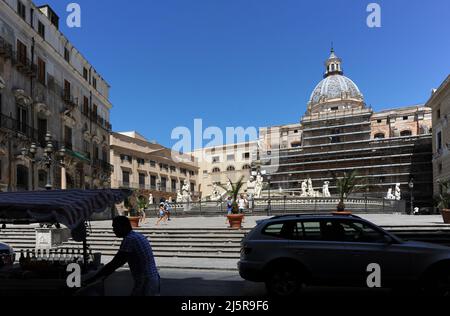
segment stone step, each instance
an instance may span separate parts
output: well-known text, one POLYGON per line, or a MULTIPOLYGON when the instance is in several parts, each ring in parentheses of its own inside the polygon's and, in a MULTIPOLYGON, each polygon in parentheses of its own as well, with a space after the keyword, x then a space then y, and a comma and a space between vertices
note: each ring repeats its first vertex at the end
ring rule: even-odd
MULTIPOLYGON (((218 243, 210 244, 212 243, 181 243, 165 242, 163 243, 159 242, 155 242, 151 241, 152 246, 177 247, 196 247, 211 248, 224 247, 229 248, 236 247, 240 247, 240 243, 230 243, 226 242, 218 243)), ((122 240, 114 240, 96 241, 88 240, 88 244, 97 246, 102 245, 120 245, 122 240)), ((65 244, 74 245, 78 243, 74 241, 69 241, 65 243, 65 244)))

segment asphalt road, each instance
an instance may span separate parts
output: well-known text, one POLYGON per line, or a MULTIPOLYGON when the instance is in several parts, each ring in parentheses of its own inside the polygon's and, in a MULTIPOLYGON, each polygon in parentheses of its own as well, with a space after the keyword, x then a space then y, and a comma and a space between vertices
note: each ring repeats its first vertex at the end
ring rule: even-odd
MULTIPOLYGON (((220 297, 231 296, 244 296, 263 297, 267 295, 264 284, 245 281, 239 275, 237 271, 218 271, 196 270, 165 269, 160 271, 161 279, 161 296, 178 296, 185 297, 208 296, 216 296, 220 297)), ((120 270, 107 279, 105 283, 105 296, 128 296, 132 291, 133 281, 128 270, 120 270)), ((346 295, 350 294, 360 296, 385 296, 392 293, 388 290, 353 289, 343 288, 309 288, 304 291, 305 296, 342 295, 346 295)))

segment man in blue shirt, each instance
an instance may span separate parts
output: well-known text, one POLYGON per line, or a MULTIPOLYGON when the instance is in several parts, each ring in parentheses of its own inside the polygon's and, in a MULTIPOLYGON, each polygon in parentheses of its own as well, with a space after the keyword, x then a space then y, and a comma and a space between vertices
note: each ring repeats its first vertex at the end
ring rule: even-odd
POLYGON ((131 296, 160 296, 160 277, 155 262, 151 245, 145 236, 137 232, 133 231, 130 223, 127 217, 120 216, 113 219, 113 230, 116 236, 123 239, 120 249, 111 262, 106 265, 98 274, 85 283, 91 283, 101 278, 105 278, 112 274, 119 268, 128 262, 129 267, 135 283, 131 296))

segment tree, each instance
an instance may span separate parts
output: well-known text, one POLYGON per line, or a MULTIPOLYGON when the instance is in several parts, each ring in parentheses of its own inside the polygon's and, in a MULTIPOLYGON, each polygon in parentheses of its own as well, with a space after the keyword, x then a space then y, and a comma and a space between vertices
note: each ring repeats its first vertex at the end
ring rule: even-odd
POLYGON ((357 178, 357 172, 358 171, 354 170, 350 173, 344 172, 344 176, 339 178, 335 175, 334 177, 340 201, 337 207, 337 212, 344 212, 346 208, 345 201, 349 196, 357 190, 357 186, 360 184, 357 178))
POLYGON ((233 183, 229 178, 229 180, 231 184, 231 190, 226 187, 220 184, 218 184, 221 188, 225 190, 227 193, 232 199, 232 212, 233 214, 237 214, 239 213, 239 209, 237 201, 239 195, 241 190, 244 185, 244 176, 243 176, 235 183, 233 183))

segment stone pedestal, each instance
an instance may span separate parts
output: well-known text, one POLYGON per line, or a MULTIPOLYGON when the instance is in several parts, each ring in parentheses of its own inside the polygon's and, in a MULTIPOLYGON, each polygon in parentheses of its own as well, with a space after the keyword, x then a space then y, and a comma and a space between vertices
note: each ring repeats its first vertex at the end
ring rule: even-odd
POLYGON ((70 236, 70 230, 66 228, 56 229, 58 228, 36 228, 36 249, 50 249, 54 247, 58 246, 65 242, 69 240, 70 236))

